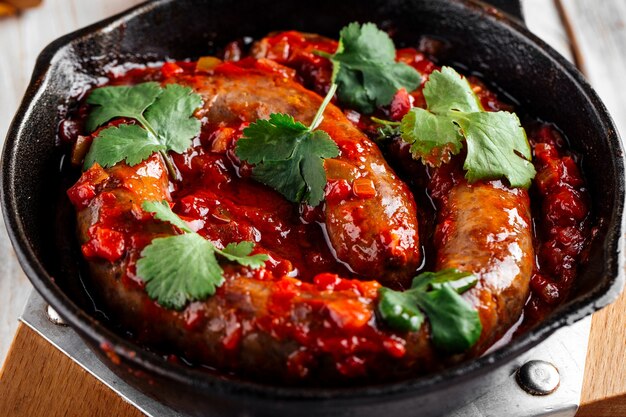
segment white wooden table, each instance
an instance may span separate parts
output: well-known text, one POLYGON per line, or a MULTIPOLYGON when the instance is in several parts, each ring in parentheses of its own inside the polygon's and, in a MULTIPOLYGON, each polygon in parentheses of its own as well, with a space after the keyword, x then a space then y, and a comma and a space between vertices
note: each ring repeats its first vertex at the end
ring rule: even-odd
MULTIPOLYGON (((622 132, 626 132, 626 37, 626 0, 524 0, 527 24, 537 34, 569 59, 573 57, 568 33, 558 13, 558 3, 565 10, 571 30, 577 40, 578 54, 586 72, 609 108, 622 132)), ((0 139, 4 140, 9 124, 25 90, 38 53, 51 41, 57 37, 138 4, 141 0, 44 0, 43 5, 19 16, 0 20, 0 139)), ((3 226, 0 226, 0 363, 3 361, 17 326, 17 320, 31 287, 18 263, 3 226)))

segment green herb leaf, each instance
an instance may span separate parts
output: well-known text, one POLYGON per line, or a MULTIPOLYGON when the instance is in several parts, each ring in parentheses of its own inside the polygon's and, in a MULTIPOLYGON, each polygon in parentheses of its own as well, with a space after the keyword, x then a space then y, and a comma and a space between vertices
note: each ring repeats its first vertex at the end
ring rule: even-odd
POLYGON ((445 113, 451 110, 455 110, 468 113, 483 111, 482 106, 478 98, 472 90, 470 85, 466 78, 461 77, 452 67, 444 67, 439 71, 435 71, 431 73, 428 80, 424 86, 423 93, 427 101, 429 111, 436 113, 445 113))
POLYGON ((333 81, 338 84, 338 98, 342 103, 366 113, 372 113, 377 106, 388 105, 397 91, 401 88, 411 91, 419 86, 421 78, 418 72, 412 67, 406 64, 395 62, 396 51, 393 42, 387 33, 378 29, 374 23, 367 23, 360 25, 355 22, 343 28, 340 33, 340 39, 338 49, 334 55, 318 52, 319 55, 329 58, 333 64, 333 81))
POLYGON ((172 211, 170 206, 167 201, 145 201, 142 205, 142 209, 147 212, 153 213, 155 218, 164 222, 167 222, 175 226, 182 231, 188 233, 193 233, 193 230, 177 215, 172 211))
POLYGON ((92 132, 100 126, 113 118, 123 117, 135 119, 141 118, 145 110, 154 103, 157 98, 163 91, 157 82, 147 82, 133 86, 110 86, 97 88, 92 91, 86 102, 95 106, 90 113, 86 123, 86 127, 89 132, 92 132))
POLYGON ((200 131, 201 122, 193 116, 194 110, 202 105, 201 97, 193 92, 191 88, 175 84, 170 84, 163 88, 153 81, 132 86, 112 86, 95 89, 88 98, 87 102, 96 106, 91 112, 87 122, 88 131, 93 131, 99 126, 114 118, 123 117, 135 119, 145 130, 136 125, 123 124, 117 127, 112 127, 102 130, 94 140, 85 160, 84 168, 87 169, 96 162, 105 167, 109 167, 121 161, 134 165, 148 158, 152 153, 172 151, 182 154, 190 145, 192 140, 200 131))
POLYGON ((336 87, 332 87, 321 106, 310 127, 295 121, 292 116, 284 114, 271 114, 268 120, 258 120, 244 129, 242 138, 238 140, 235 152, 240 159, 254 165, 251 176, 256 180, 274 189, 293 202, 306 202, 312 206, 316 206, 324 199, 324 190, 327 180, 322 159, 339 156, 339 148, 326 132, 312 129, 317 124, 336 87))
POLYGON ((294 144, 309 134, 309 129, 304 124, 295 121, 293 117, 287 114, 273 113, 269 115, 269 120, 260 119, 246 127, 243 132, 244 136, 237 142, 236 153, 239 158, 244 160, 251 164, 259 164, 268 160, 286 160, 290 158, 293 153, 294 144), (259 152, 260 149, 267 149, 267 152, 259 152), (266 155, 266 153, 271 153, 271 155, 266 155))
POLYGON ((264 254, 258 254, 250 256, 254 246, 254 243, 249 241, 243 241, 236 243, 230 243, 222 250, 217 250, 222 256, 231 261, 236 262, 242 265, 251 267, 255 269, 261 267, 268 258, 268 255, 264 254))
POLYGON ((392 121, 381 119, 373 116, 369 118, 374 122, 380 124, 381 126, 377 128, 377 137, 373 139, 378 143, 380 143, 396 137, 400 135, 400 122, 392 121))
POLYGON ((498 178, 503 176, 507 178, 512 187, 528 188, 536 173, 535 169, 531 162, 531 152, 525 132, 520 126, 520 122, 516 115, 508 112, 501 111, 496 113, 481 112, 455 116, 455 121, 461 128, 466 139, 468 154, 464 164, 467 179, 472 182, 485 178, 498 178))
POLYGON ((182 309, 188 301, 201 300, 215 293, 216 288, 224 283, 223 272, 216 259, 213 245, 198 234, 185 234, 155 239, 141 252, 141 257, 137 262, 137 275, 146 282, 146 291, 150 297, 166 308, 182 309))
POLYGON ((197 118, 193 117, 194 111, 202 105, 202 98, 190 88, 175 84, 167 84, 162 93, 154 104, 147 109, 145 117, 154 132, 156 132, 160 142, 164 144, 168 149, 177 153, 183 153, 190 145, 190 140, 196 136, 200 131, 201 123, 197 118))
POLYGON ((384 287, 379 290, 379 299, 378 310, 382 318, 390 327, 404 331, 416 331, 420 329, 424 321, 424 316, 413 297, 402 292, 396 291, 384 287))
POLYGON ((222 250, 217 249, 212 243, 190 229, 184 221, 173 212, 167 202, 145 201, 142 206, 145 211, 153 213, 157 219, 170 223, 185 233, 184 234, 154 239, 141 253, 141 257, 137 262, 137 275, 146 282, 146 291, 150 297, 166 308, 181 309, 190 301, 202 300, 215 293, 217 287, 224 283, 223 272, 216 258, 216 253, 231 261, 253 268, 260 268, 268 257, 265 253, 249 256, 254 246, 253 242, 231 243, 222 250))
POLYGON ((121 126, 104 129, 94 140, 85 158, 84 164, 85 168, 91 167, 96 161, 104 168, 110 167, 123 160, 130 165, 135 165, 146 159, 155 152, 166 150, 165 146, 159 143, 154 136, 150 135, 146 130, 137 125, 132 125, 122 124, 121 126))
POLYGON ((415 159, 420 158, 425 162, 432 166, 438 166, 449 161, 452 155, 458 154, 462 148, 462 142, 463 138, 459 132, 459 128, 454 124, 452 119, 446 115, 438 116, 426 110, 419 108, 412 108, 402 119, 400 128, 401 132, 401 136, 404 141, 411 144, 410 151, 415 159))
POLYGON ((445 67, 440 71, 433 71, 423 90, 428 109, 413 108, 401 121, 401 138, 410 144, 413 157, 433 166, 448 162, 451 156, 460 152, 464 138, 467 145, 467 157, 464 164, 467 179, 471 182, 484 179, 507 178, 511 186, 528 188, 536 173, 531 161, 531 151, 525 132, 515 114, 504 112, 485 112, 466 79, 462 78, 453 68, 445 67))
POLYGON ((473 346, 477 341, 482 331, 482 326, 478 314, 459 294, 466 291, 476 285, 478 279, 471 274, 465 273, 452 269, 423 273, 414 278, 411 289, 402 292, 384 288, 379 291, 379 299, 378 310, 381 317, 389 326, 402 331, 417 331, 422 326, 425 313, 430 323, 433 344, 438 348, 451 353, 463 352, 473 346))
POLYGON ((420 299, 418 303, 428 317, 431 327, 433 344, 438 348, 450 352, 462 352, 472 347, 478 340, 482 331, 482 326, 477 312, 448 284, 443 284, 440 289, 421 294, 420 299))

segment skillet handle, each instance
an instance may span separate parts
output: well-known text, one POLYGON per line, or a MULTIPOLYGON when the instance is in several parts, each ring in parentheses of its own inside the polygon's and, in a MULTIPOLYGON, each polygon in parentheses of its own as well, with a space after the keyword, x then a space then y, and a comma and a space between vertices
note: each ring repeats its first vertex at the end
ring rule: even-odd
POLYGON ((515 18, 524 23, 524 17, 522 9, 521 0, 482 0, 487 3, 499 9, 515 18))

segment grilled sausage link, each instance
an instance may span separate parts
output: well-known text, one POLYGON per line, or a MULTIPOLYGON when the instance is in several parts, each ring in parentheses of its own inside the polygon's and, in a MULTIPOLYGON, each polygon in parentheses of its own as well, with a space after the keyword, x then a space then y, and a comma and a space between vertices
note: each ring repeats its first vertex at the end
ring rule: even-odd
MULTIPOLYGON (((339 157, 325 160, 325 166, 328 182, 325 209, 325 223, 330 241, 338 259, 346 263, 355 272, 363 276, 376 279, 383 284, 396 287, 405 287, 409 285, 421 258, 418 233, 418 226, 415 202, 408 188, 389 167, 377 146, 353 125, 336 106, 329 104, 319 129, 326 131, 337 144, 341 153, 339 157)), ((206 104, 201 115, 210 123, 253 122, 260 118, 268 118, 271 113, 286 113, 294 116, 296 120, 309 125, 322 101, 321 97, 279 74, 270 74, 247 70, 233 72, 202 77, 197 76, 175 81, 188 83, 203 97, 206 104)))
POLYGON ((124 230, 129 236, 124 256, 106 260, 101 256, 87 257, 96 297, 105 304, 110 315, 125 328, 132 330, 141 342, 179 352, 187 359, 215 367, 223 371, 236 371, 248 377, 278 381, 327 379, 338 383, 357 377, 394 378, 412 371, 427 371, 440 364, 429 359, 433 354, 429 345, 427 328, 405 340, 397 335, 377 326, 375 312, 379 283, 375 281, 346 280, 332 274, 319 274, 311 284, 285 276, 278 277, 230 264, 223 264, 225 282, 213 296, 204 301, 191 303, 182 311, 165 309, 149 298, 140 279, 135 276, 135 263, 143 247, 155 238, 175 233, 171 226, 141 212, 137 204, 146 199, 160 200, 170 199, 166 169, 159 157, 155 155, 132 168, 122 163, 105 171, 96 165, 87 171, 70 191, 70 195, 84 195, 84 189, 93 192, 88 204, 78 205, 78 235, 84 251, 111 230, 124 230))
MULTIPOLYGON (((433 196, 438 208, 438 219, 434 237, 434 242, 437 253, 437 270, 452 268, 472 273, 479 278, 478 284, 463 296, 479 311, 484 333, 475 349, 479 351, 489 346, 513 325, 520 316, 529 293, 529 284, 533 269, 534 255, 529 195, 526 190, 510 188, 498 180, 469 184, 457 170, 455 184, 443 193, 433 189, 433 196)), ((437 183, 439 173, 436 173, 430 187, 437 183)))

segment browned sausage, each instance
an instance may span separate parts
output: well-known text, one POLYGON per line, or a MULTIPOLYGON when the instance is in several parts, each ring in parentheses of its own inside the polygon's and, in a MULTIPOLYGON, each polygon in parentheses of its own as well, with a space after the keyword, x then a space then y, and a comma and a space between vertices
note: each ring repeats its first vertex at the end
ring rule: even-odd
POLYGON ((484 329, 476 350, 487 347, 497 340, 520 316, 529 292, 529 283, 533 268, 534 254, 529 196, 527 190, 510 188, 498 180, 468 184, 459 169, 448 170, 444 168, 436 172, 430 186, 439 211, 434 241, 437 252, 437 269, 454 268, 472 273, 479 278, 479 284, 464 295, 479 312, 484 329), (432 187, 443 187, 434 191, 432 187))
MULTIPOLYGON (((339 146, 341 153, 340 157, 324 161, 331 192, 325 203, 325 222, 329 238, 338 259, 346 263, 355 272, 367 278, 375 278, 384 284, 397 287, 408 286, 420 261, 420 252, 415 201, 407 187, 388 166, 377 146, 353 125, 336 106, 330 104, 325 112, 323 120, 319 128, 327 132, 339 146), (333 188, 348 187, 347 193, 333 193, 333 188), (359 193, 359 188, 364 186, 374 193, 359 193)), ((323 98, 278 74, 270 74, 253 71, 239 71, 202 77, 197 76, 172 80, 178 82, 187 82, 202 95, 206 103, 202 117, 215 124, 242 121, 252 122, 260 118, 268 118, 271 113, 284 113, 292 115, 306 125, 310 124, 323 98)))
POLYGON ((147 199, 169 199, 166 169, 157 155, 131 168, 122 163, 105 171, 97 165, 86 172, 74 188, 91 188, 95 193, 89 204, 78 208, 78 231, 81 244, 90 245, 106 217, 106 227, 125 231, 133 237, 140 236, 143 242, 126 247, 127 254, 115 263, 95 258, 88 263, 97 298, 105 303, 110 314, 126 328, 133 330, 141 341, 148 344, 173 347, 188 359, 216 367, 222 371, 233 370, 250 377, 263 378, 271 377, 274 382, 284 380, 329 378, 337 382, 358 376, 389 378, 411 372, 428 370, 439 365, 431 357, 427 329, 413 335, 406 341, 391 332, 378 328, 374 312, 379 284, 374 281, 345 280, 333 275, 318 278, 313 284, 286 277, 257 276, 253 270, 228 264, 224 265, 225 281, 216 294, 203 302, 193 302, 180 312, 163 308, 148 298, 141 282, 134 276, 134 263, 144 245, 156 237, 175 233, 171 227, 138 212, 137 202, 147 199))

